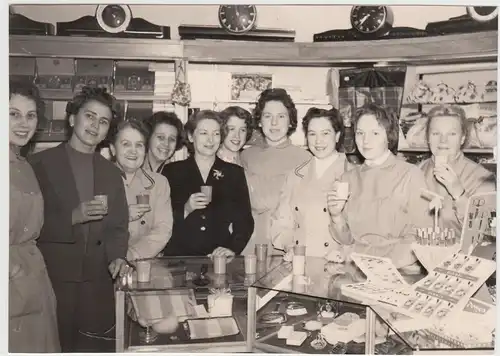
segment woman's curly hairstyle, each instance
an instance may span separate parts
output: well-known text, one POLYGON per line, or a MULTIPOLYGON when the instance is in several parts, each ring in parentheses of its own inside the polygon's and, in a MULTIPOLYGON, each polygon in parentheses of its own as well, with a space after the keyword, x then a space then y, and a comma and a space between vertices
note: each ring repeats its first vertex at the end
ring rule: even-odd
MULTIPOLYGON (((272 101, 278 101, 282 103, 288 111, 289 121, 290 126, 288 130, 287 135, 288 136, 292 135, 295 131, 297 127, 297 110, 293 101, 291 97, 285 89, 279 88, 273 88, 262 91, 258 99, 255 107, 253 111, 253 115, 256 126, 260 124, 261 120, 262 113, 267 102, 272 101)), ((262 134, 262 127, 259 127, 262 134)))
MULTIPOLYGON (((222 129, 223 125, 223 122, 219 113, 211 110, 199 110, 201 111, 196 111, 192 114, 190 116, 184 127, 185 133, 186 131, 186 136, 193 134, 199 122, 206 119, 210 119, 218 122, 221 128, 221 143, 223 142, 225 137, 222 129)), ((190 154, 194 156, 194 147, 192 143, 188 140, 186 140, 186 146, 190 154)))
MULTIPOLYGON (((159 111, 154 113, 153 115, 144 120, 144 122, 148 127, 151 135, 152 135, 158 125, 162 124, 166 124, 175 127, 177 131, 176 144, 176 151, 180 149, 184 146, 185 142, 185 137, 183 124, 176 114, 172 112, 163 111, 159 111)), ((151 137, 151 136, 148 139, 148 147, 151 137)))
POLYGON ((224 131, 224 136, 226 136, 228 132, 227 124, 230 118, 234 116, 244 120, 247 128, 247 132, 246 136, 245 143, 249 141, 252 136, 254 128, 253 118, 251 113, 243 108, 239 106, 229 106, 220 112, 220 116, 223 122, 222 130, 224 131))
POLYGON ((121 112, 120 107, 118 102, 114 96, 108 93, 106 88, 84 86, 81 91, 74 96, 72 100, 67 103, 66 108, 66 119, 68 119, 70 115, 76 115, 79 111, 87 102, 92 101, 96 101, 106 106, 111 110, 112 114, 112 122, 121 118, 121 112))
POLYGON ((328 110, 314 107, 308 108, 308 110, 302 120, 302 126, 304 134, 307 136, 309 125, 312 119, 317 118, 326 118, 330 123, 335 133, 340 133, 340 137, 336 145, 336 149, 340 148, 342 140, 344 133, 344 129, 343 120, 341 115, 339 111, 334 107, 328 110))
POLYGON ((18 79, 9 79, 9 100, 13 95, 17 95, 33 100, 36 106, 37 116, 38 118, 42 118, 45 114, 45 104, 41 97, 38 89, 31 81, 18 79))

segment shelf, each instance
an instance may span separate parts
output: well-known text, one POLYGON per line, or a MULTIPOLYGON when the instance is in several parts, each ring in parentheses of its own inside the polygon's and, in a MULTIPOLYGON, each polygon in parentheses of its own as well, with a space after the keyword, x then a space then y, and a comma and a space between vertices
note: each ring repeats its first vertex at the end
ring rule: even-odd
POLYGON ((118 59, 129 60, 170 61, 183 57, 183 45, 181 41, 158 39, 105 38, 87 37, 43 36, 11 35, 9 38, 9 52, 10 56, 37 57, 84 58, 118 59))
POLYGON ((117 100, 134 101, 164 101, 171 102, 171 95, 155 95, 150 93, 128 92, 115 92, 113 94, 117 100))
POLYGON ((280 65, 323 65, 388 62, 419 63, 431 62, 434 64, 454 62, 455 63, 471 61, 490 60, 496 61, 498 45, 498 31, 493 31, 475 33, 418 38, 347 42, 295 43, 236 42, 217 40, 200 40, 184 41, 184 55, 190 62, 231 63, 266 63, 280 65))
MULTIPOLYGON (((111 94, 114 95, 117 100, 132 101, 164 101, 171 102, 171 95, 155 95, 149 92, 148 93, 132 92, 116 92, 111 94)), ((40 90, 42 99, 46 100, 59 101, 68 101, 72 99, 75 94, 71 91, 44 90, 40 90)))
MULTIPOLYGON (((493 148, 467 148, 462 150, 466 154, 493 154, 493 148)), ((428 153, 430 149, 426 148, 402 148, 398 149, 398 152, 407 152, 424 153, 428 153)))
POLYGON ((30 56, 51 57, 120 59, 158 61, 170 61, 183 58, 193 62, 254 64, 318 66, 345 65, 352 65, 356 63, 379 63, 444 64, 497 60, 498 38, 498 31, 472 33, 441 36, 369 41, 307 43, 295 42, 254 42, 211 40, 187 40, 183 41, 154 39, 130 39, 48 36, 32 36, 10 35, 9 40, 9 52, 11 56, 30 56))

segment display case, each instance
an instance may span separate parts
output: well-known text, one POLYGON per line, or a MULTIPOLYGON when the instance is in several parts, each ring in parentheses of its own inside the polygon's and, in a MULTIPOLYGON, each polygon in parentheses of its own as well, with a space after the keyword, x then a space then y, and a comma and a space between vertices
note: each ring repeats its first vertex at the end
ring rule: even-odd
POLYGON ((292 274, 292 263, 284 261, 251 286, 248 293, 251 300, 255 300, 255 324, 248 327, 255 327, 254 349, 263 352, 281 353, 344 354, 409 354, 412 350, 386 322, 367 305, 343 295, 340 291, 340 285, 355 280, 363 280, 364 276, 354 265, 328 263, 324 258, 306 257, 306 275, 296 276, 292 274))
MULTIPOLYGON (((396 312, 383 304, 353 299, 342 293, 342 285, 366 281, 366 276, 352 263, 336 264, 327 262, 322 258, 306 257, 306 272, 304 276, 294 276, 292 272, 292 263, 284 261, 255 283, 248 289, 249 301, 255 300, 255 309, 249 306, 249 310, 256 310, 255 323, 247 325, 254 328, 256 334, 248 333, 249 342, 254 345, 254 349, 263 352, 281 353, 386 354, 448 353, 453 354, 492 354, 494 350, 494 336, 488 342, 478 343, 471 343, 462 336, 455 340, 430 328, 422 328, 421 320, 417 320, 396 312), (250 339, 255 335, 255 340, 250 339)), ((473 310, 474 306, 490 310, 484 314, 490 316, 496 310, 493 305, 472 299, 466 307, 473 310)), ((422 279, 423 274, 401 275, 410 286, 422 279)))
POLYGON ((238 257, 227 263, 226 274, 213 274, 213 263, 209 257, 185 257, 163 258, 144 260, 151 266, 149 282, 138 282, 137 271, 132 272, 130 280, 120 284, 116 291, 116 352, 123 352, 246 352, 252 348, 247 339, 247 287, 256 280, 257 274, 250 279, 245 277, 243 259, 238 257), (177 326, 172 330, 172 316, 176 316, 174 322, 177 326), (221 304, 225 298, 226 302, 221 304))

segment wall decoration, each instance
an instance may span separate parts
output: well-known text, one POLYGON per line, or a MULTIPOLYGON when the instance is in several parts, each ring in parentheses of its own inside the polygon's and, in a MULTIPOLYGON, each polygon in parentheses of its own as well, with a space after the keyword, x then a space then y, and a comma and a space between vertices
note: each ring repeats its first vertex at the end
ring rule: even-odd
POLYGON ((256 101, 261 92, 265 90, 273 87, 273 78, 272 74, 263 74, 241 73, 231 73, 231 100, 256 101))

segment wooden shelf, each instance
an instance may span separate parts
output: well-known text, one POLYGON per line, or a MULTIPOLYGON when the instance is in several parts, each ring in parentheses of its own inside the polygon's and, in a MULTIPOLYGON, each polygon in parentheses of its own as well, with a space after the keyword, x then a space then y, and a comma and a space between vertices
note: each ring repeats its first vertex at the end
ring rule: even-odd
POLYGON ((281 65, 323 65, 388 62, 407 63, 413 64, 432 62, 432 64, 461 62, 497 59, 498 31, 489 31, 468 34, 464 34, 418 38, 347 42, 296 43, 237 42, 216 40, 200 40, 184 41, 184 56, 191 62, 232 63, 263 63, 281 65))
MULTIPOLYGON (((466 148, 462 151, 466 154, 493 154, 493 148, 466 148)), ((430 152, 428 148, 402 148, 398 149, 398 152, 409 152, 422 153, 426 153, 430 152)))
POLYGON ((10 35, 9 40, 9 52, 11 56, 79 58, 90 58, 136 60, 161 61, 171 61, 183 57, 183 46, 180 41, 157 39, 98 38, 92 37, 41 36, 10 35))
POLYGON ((498 31, 488 31, 475 33, 440 36, 370 41, 310 43, 290 42, 253 42, 210 40, 188 40, 182 41, 155 39, 132 39, 46 36, 31 36, 11 35, 9 41, 10 56, 25 56, 80 58, 91 58, 160 61, 170 61, 182 58, 192 62, 211 63, 288 65, 311 66, 352 65, 358 63, 377 63, 446 64, 497 60, 498 38, 498 31))

